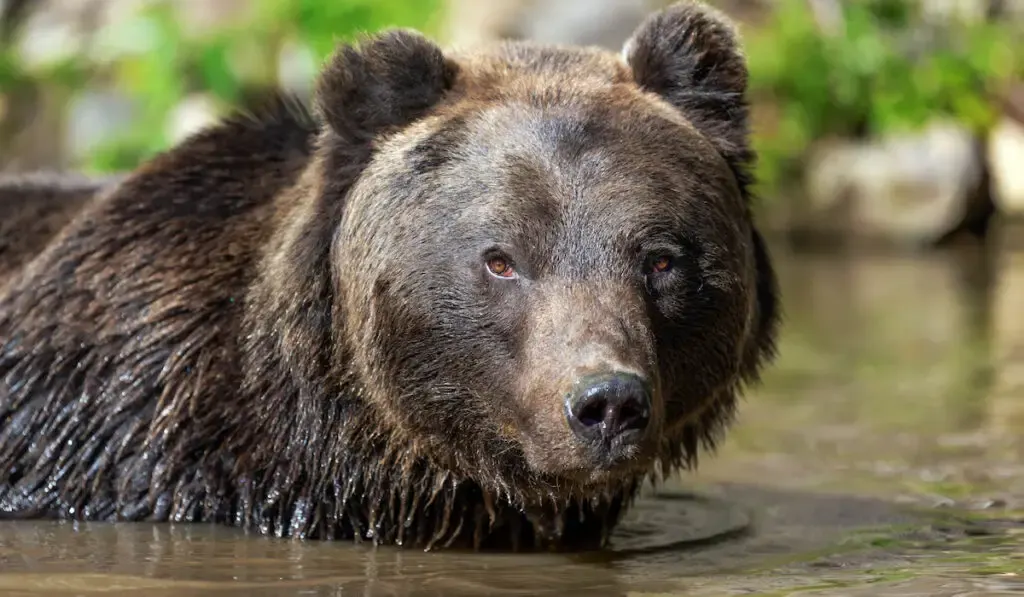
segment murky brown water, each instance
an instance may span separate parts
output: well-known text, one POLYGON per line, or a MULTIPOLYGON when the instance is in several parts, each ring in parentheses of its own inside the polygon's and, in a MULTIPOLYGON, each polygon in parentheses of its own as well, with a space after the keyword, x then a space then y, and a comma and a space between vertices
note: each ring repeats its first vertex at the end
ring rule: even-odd
POLYGON ((927 256, 790 254, 776 248, 788 316, 778 365, 767 375, 765 387, 748 397, 739 423, 716 458, 705 458, 699 473, 672 484, 638 506, 608 554, 580 556, 454 554, 267 539, 216 526, 0 523, 0 595, 419 595, 789 595, 970 596, 1024 594, 1024 293, 1024 252, 987 259, 975 253, 927 256))

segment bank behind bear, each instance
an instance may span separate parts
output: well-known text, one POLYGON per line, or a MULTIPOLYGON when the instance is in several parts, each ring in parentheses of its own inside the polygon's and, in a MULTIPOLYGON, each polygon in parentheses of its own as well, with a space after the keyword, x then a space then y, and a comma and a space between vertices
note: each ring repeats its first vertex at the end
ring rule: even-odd
POLYGON ((7 223, 34 217, 25 205, 48 200, 47 226, 10 225, 0 250, 0 517, 218 522, 281 536, 356 540, 434 547, 589 549, 601 547, 643 482, 695 464, 700 449, 714 445, 734 415, 738 393, 771 357, 777 317, 775 281, 767 252, 750 216, 751 161, 745 104, 746 67, 732 27, 723 17, 699 4, 681 3, 649 17, 619 54, 509 42, 469 53, 447 53, 413 31, 389 31, 339 49, 319 77, 315 111, 278 97, 261 114, 234 117, 185 141, 114 184, 69 186, 65 205, 57 183, 39 179, 4 182, 0 212, 7 223))

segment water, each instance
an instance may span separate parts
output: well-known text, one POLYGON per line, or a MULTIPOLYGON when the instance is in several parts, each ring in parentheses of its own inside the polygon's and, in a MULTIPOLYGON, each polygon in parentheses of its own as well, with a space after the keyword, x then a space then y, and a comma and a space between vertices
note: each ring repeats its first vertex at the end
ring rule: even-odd
POLYGON ((699 473, 672 482, 639 504, 607 553, 582 556, 468 554, 268 539, 227 528, 195 525, 0 523, 0 595, 535 595, 822 595, 967 596, 1024 594, 1024 395, 1024 283, 1024 253, 983 254, 975 250, 923 256, 891 255, 792 254, 776 249, 787 314, 779 363, 767 374, 764 387, 747 397, 739 423, 716 457, 704 457, 699 473))

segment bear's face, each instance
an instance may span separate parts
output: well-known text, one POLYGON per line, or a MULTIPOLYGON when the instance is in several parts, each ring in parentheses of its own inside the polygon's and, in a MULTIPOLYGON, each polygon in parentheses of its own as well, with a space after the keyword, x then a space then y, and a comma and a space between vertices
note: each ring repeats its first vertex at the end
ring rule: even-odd
POLYGON ((322 145, 372 138, 372 159, 348 192, 332 255, 345 345, 368 402, 409 444, 411 449, 487 486, 528 485, 543 493, 583 491, 627 482, 649 472, 657 460, 673 465, 691 457, 693 434, 709 436, 700 426, 724 424, 706 415, 729 416, 739 382, 755 375, 760 358, 770 350, 774 308, 762 295, 773 279, 749 218, 744 176, 745 140, 741 92, 701 85, 736 83, 738 55, 719 18, 705 9, 683 4, 649 20, 627 45, 624 60, 600 52, 509 44, 470 57, 446 56, 422 38, 401 32, 383 36, 331 68, 351 85, 374 62, 397 82, 383 93, 360 91, 379 105, 377 133, 361 133, 360 124, 339 109, 354 102, 352 88, 323 79, 320 104, 333 130, 322 145), (723 111, 701 102, 714 91, 723 111), (690 46, 664 42, 673 36, 687 38, 690 46), (722 112, 737 122, 715 120, 722 112))

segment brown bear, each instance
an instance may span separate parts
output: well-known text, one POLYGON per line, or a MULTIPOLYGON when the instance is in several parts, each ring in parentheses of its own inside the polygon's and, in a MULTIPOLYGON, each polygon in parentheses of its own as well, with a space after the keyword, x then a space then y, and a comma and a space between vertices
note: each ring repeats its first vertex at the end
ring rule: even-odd
MULTIPOLYGON (((734 415, 738 393, 771 358, 778 316, 775 278, 765 244, 752 222, 745 63, 729 21, 704 5, 684 1, 653 15, 638 28, 620 56, 595 49, 506 42, 470 52, 444 51, 417 33, 394 29, 339 48, 319 77, 314 110, 279 94, 261 111, 231 117, 149 161, 107 190, 75 201, 65 224, 34 254, 1 257, 19 265, 0 279, 0 516, 114 521, 208 521, 252 528, 277 536, 360 540, 424 547, 599 549, 644 482, 695 464, 700 448, 713 446, 734 415)), ((14 247, 31 246, 36 229, 12 229, 14 247)))

